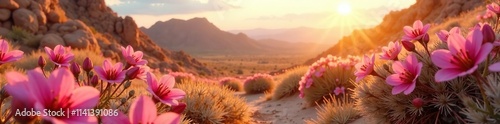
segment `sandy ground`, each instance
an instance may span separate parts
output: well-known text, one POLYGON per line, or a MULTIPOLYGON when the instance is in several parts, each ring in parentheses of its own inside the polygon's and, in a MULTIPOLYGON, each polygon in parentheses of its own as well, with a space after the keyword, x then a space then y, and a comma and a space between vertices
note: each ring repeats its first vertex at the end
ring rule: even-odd
MULTIPOLYGON (((316 119, 317 113, 316 107, 305 107, 303 100, 295 96, 286 97, 282 99, 278 100, 272 100, 266 101, 263 94, 244 94, 244 92, 237 92, 236 95, 242 96, 246 101, 250 107, 252 112, 253 123, 258 124, 304 124, 306 120, 316 119)), ((365 118, 361 118, 351 123, 352 124, 365 124, 365 118)))

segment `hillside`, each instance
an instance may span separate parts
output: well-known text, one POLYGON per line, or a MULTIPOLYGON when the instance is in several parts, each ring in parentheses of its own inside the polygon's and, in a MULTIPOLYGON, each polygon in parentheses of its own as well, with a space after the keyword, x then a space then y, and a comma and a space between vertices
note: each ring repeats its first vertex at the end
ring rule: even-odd
POLYGON ((397 11, 392 11, 384 17, 383 21, 378 25, 369 29, 355 30, 350 35, 340 39, 338 43, 309 61, 305 64, 310 64, 320 58, 329 54, 342 56, 343 55, 357 55, 366 53, 373 49, 386 44, 390 41, 399 40, 403 33, 403 27, 407 25, 412 25, 415 20, 422 20, 423 23, 431 23, 432 25, 429 34, 431 37, 435 36, 435 31, 434 27, 438 26, 442 29, 449 29, 452 27, 457 26, 461 27, 473 24, 471 21, 464 21, 466 20, 473 20, 478 13, 470 13, 465 17, 460 17, 463 21, 462 23, 453 23, 449 22, 450 18, 456 17, 465 14, 469 11, 473 10, 480 5, 484 5, 483 0, 417 0, 415 4, 405 9, 397 11), (464 22, 471 22, 470 24, 464 22))
POLYGON ((105 4, 105 0, 0 0, 0 35, 4 36, 19 45, 20 49, 26 53, 30 53, 46 46, 51 47, 58 45, 70 46, 74 49, 84 49, 100 53, 105 57, 117 59, 121 56, 120 46, 132 45, 134 49, 143 51, 145 54, 144 58, 149 61, 149 66, 163 70, 171 69, 174 71, 186 71, 196 73, 211 74, 213 71, 205 67, 201 63, 182 52, 176 52, 161 48, 141 31, 137 27, 137 25, 132 17, 120 17, 105 4), (178 63, 182 63, 182 66, 178 63))
MULTIPOLYGON (((157 22, 149 28, 140 28, 159 45, 165 48, 175 50, 181 50, 194 55, 223 55, 264 54, 301 54, 305 51, 312 51, 307 48, 320 46, 314 43, 293 43, 270 39, 266 39, 256 40, 249 37, 243 33, 237 33, 235 34, 221 30, 205 18, 193 18, 188 20, 172 19, 163 22, 161 21, 157 22)), ((311 52, 313 53, 318 53, 326 48, 324 47, 321 49, 316 49, 311 52)))

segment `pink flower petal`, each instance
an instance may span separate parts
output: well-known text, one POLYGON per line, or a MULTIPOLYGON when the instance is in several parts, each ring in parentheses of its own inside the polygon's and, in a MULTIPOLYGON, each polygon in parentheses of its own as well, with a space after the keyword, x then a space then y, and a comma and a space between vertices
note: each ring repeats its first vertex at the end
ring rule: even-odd
POLYGON ((156 77, 153 73, 150 72, 146 74, 146 83, 148 84, 149 88, 150 88, 154 91, 156 91, 158 88, 158 83, 156 77))
POLYGON ((122 112, 120 111, 118 111, 118 115, 116 116, 101 116, 102 122, 104 124, 130 124, 129 118, 122 112))
POLYGON ((420 20, 416 20, 413 24, 413 28, 419 30, 423 29, 423 24, 420 20))
POLYGON ((392 92, 393 95, 399 94, 399 93, 403 92, 403 91, 408 89, 409 86, 410 88, 410 84, 403 84, 393 87, 392 92))
POLYGON ((465 47, 461 47, 464 48, 465 48, 469 51, 469 55, 475 56, 480 51, 482 44, 483 38, 482 31, 481 33, 480 29, 474 29, 473 31, 469 33, 467 37, 467 41, 465 43, 465 47))
POLYGON ((35 99, 43 104, 43 105, 52 104, 52 99, 57 95, 59 94, 54 94, 49 91, 52 90, 53 90, 51 86, 45 77, 39 67, 35 69, 27 72, 28 78, 29 79, 28 81, 30 85, 30 90, 28 91, 32 92, 35 97, 35 99))
POLYGON ((173 76, 166 74, 168 75, 163 75, 161 79, 160 78, 160 83, 164 83, 167 87, 172 88, 173 88, 176 82, 175 83, 175 78, 173 76))
POLYGON ((454 64, 450 63, 451 59, 453 59, 453 56, 452 56, 450 51, 441 49, 440 49, 432 52, 431 57, 431 61, 437 66, 441 68, 458 68, 458 66, 454 64))
POLYGON ((406 67, 401 63, 403 62, 397 61, 392 64, 392 68, 395 73, 401 73, 405 72, 406 67))
POLYGON ((171 88, 170 93, 168 93, 167 97, 171 99, 180 99, 185 98, 183 97, 187 94, 182 90, 178 89, 172 89, 171 88))
MULTIPOLYGON (((70 93, 75 87, 75 79, 71 71, 68 70, 70 69, 63 68, 59 68, 55 70, 54 70, 49 77, 48 80, 51 81, 49 84, 51 90, 53 90, 52 92, 58 93, 56 96, 56 97, 61 98, 65 97, 65 95, 70 93)), ((40 69, 40 73, 41 75, 41 70, 40 69)), ((44 77, 43 76, 43 75, 40 76, 44 77)))
POLYGON ((462 49, 466 47, 464 46, 466 41, 464 37, 462 35, 458 34, 450 34, 448 38, 447 44, 448 42, 448 48, 452 55, 454 55, 458 53, 460 49, 462 49))
POLYGON ((492 50, 493 49, 493 45, 490 43, 484 43, 481 47, 479 52, 476 55, 475 61, 475 65, 477 65, 481 63, 486 60, 487 57, 492 50))
POLYGON ((451 80, 459 76, 460 72, 461 73, 463 72, 459 69, 453 68, 446 68, 439 70, 435 75, 435 79, 437 83, 451 80))
POLYGON ((386 78, 386 83, 392 86, 396 86, 400 85, 404 83, 400 78, 400 75, 398 74, 393 74, 389 76, 386 78))
POLYGON ((70 100, 69 101, 71 104, 71 108, 76 109, 83 109, 92 108, 96 106, 99 100, 99 98, 100 92, 96 89, 92 87, 86 86, 81 86, 83 87, 76 88, 76 89, 72 91, 70 100))
POLYGON ((414 91, 414 90, 416 86, 416 82, 414 81, 413 83, 409 84, 408 88, 404 91, 404 94, 407 95, 414 91))
POLYGON ((7 41, 3 39, 0 39, 0 50, 1 52, 5 52, 9 51, 9 46, 7 41))
POLYGON ((422 31, 424 33, 426 33, 430 28, 430 24, 427 24, 423 26, 422 31))
POLYGON ((495 63, 491 65, 488 67, 490 71, 499 72, 500 70, 500 62, 496 62, 498 63, 495 63))
POLYGON ((180 115, 176 113, 172 112, 168 112, 163 114, 162 114, 156 118, 157 119, 153 122, 156 124, 179 124, 180 122, 180 115))
POLYGON ((134 124, 141 123, 145 123, 143 124, 154 122, 157 116, 157 110, 155 105, 151 99, 151 98, 144 96, 139 96, 131 105, 129 114, 130 122, 134 124))

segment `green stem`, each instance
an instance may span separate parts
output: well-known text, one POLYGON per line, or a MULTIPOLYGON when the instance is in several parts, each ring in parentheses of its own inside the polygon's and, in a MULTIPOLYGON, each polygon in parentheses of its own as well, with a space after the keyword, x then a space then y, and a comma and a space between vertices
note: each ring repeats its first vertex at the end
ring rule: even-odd
POLYGON ((488 55, 486 61, 486 65, 484 69, 483 70, 482 76, 484 77, 488 75, 488 68, 490 61, 491 57, 492 56, 488 55))
POLYGON ((124 79, 116 88, 109 96, 104 103, 105 104, 107 104, 112 97, 120 87, 121 86, 125 83, 124 82, 128 80, 129 79, 124 79))

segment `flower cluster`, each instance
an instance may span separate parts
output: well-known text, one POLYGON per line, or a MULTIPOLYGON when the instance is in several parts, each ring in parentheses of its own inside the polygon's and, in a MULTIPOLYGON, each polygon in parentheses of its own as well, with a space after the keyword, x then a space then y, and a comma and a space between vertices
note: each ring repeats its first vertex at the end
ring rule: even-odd
POLYGON ((299 86, 298 90, 300 91, 299 97, 304 98, 309 105, 312 105, 317 102, 321 102, 324 97, 332 94, 339 95, 345 92, 345 88, 355 88, 349 81, 354 79, 352 73, 354 70, 354 66, 359 63, 360 60, 359 57, 353 56, 348 56, 345 58, 334 56, 329 55, 326 57, 322 58, 311 65, 308 70, 304 75, 299 82, 299 86))
MULTIPOLYGON (((179 123, 179 113, 182 112, 186 105, 177 101, 185 96, 185 92, 179 89, 174 89, 175 80, 173 76, 164 74, 158 82, 155 75, 151 73, 146 60, 142 59, 143 53, 140 51, 134 51, 130 45, 122 49, 123 57, 126 61, 125 64, 118 62, 114 63, 109 59, 105 60, 102 66, 94 66, 91 59, 87 57, 83 62, 81 67, 77 62, 72 62, 75 57, 70 48, 58 45, 53 48, 45 47, 45 50, 51 62, 57 65, 53 70, 43 70, 47 63, 41 55, 38 62, 39 68, 27 71, 27 76, 17 71, 6 72, 6 76, 7 84, 4 88, 8 94, 12 97, 11 104, 11 111, 22 110, 33 110, 37 111, 54 110, 97 109, 118 109, 134 97, 135 91, 130 90, 128 95, 122 96, 122 93, 128 89, 131 85, 131 80, 138 79, 145 81, 148 87, 146 89, 154 97, 141 96, 132 102, 129 113, 130 120, 120 112, 119 117, 79 116, 74 115, 62 116, 45 115, 23 116, 13 116, 15 120, 22 123, 27 123, 39 120, 52 123, 98 123, 99 120, 106 123, 179 123), (157 117, 156 103, 168 105, 171 111, 157 117), (117 106, 111 105, 117 102, 121 103, 117 106), (50 71, 49 75, 45 74, 45 71, 50 71), (82 69, 85 73, 81 75, 82 69)), ((4 40, 0 40, 0 64, 19 60, 23 54, 20 50, 9 51, 8 43, 4 40)), ((6 98, 1 97, 0 104, 6 98)))

